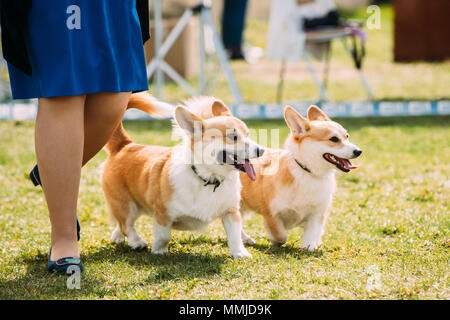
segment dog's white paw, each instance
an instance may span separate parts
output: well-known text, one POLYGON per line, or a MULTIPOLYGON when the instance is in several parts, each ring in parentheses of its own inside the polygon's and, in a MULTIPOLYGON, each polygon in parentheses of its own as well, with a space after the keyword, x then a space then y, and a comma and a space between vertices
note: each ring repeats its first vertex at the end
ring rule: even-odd
POLYGON ((243 247, 238 250, 234 252, 231 252, 231 255, 233 259, 249 258, 253 257, 252 256, 247 250, 245 247, 243 247))
POLYGON ((256 242, 252 237, 248 236, 247 237, 242 239, 244 244, 251 245, 257 244, 256 243, 256 242))
POLYGON ((167 254, 168 252, 168 247, 164 247, 166 248, 152 248, 151 252, 153 253, 151 254, 164 255, 162 254, 167 254))
POLYGON ((161 255, 169 253, 168 252, 168 246, 170 239, 168 238, 155 238, 153 242, 152 243, 152 248, 151 253, 161 255))
POLYGON ((301 246, 302 249, 307 250, 311 252, 317 250, 320 245, 320 242, 306 242, 308 243, 303 243, 301 246))
POLYGON ((112 234, 111 239, 112 242, 119 244, 119 243, 123 243, 125 240, 125 236, 120 232, 121 231, 116 229, 112 234))
POLYGON ((139 250, 144 249, 148 247, 148 244, 144 239, 140 238, 141 239, 136 239, 132 241, 129 240, 131 239, 128 239, 130 247, 135 250, 139 250))

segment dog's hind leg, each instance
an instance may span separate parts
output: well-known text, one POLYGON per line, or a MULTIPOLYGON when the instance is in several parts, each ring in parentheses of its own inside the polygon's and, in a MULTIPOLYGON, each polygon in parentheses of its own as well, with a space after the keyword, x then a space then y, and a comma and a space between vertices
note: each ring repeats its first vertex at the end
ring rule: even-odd
MULTIPOLYGON (((244 244, 250 245, 254 245, 256 242, 253 238, 246 233, 242 223, 241 228, 241 237, 244 244)), ((245 208, 244 208, 240 210, 241 218, 241 220, 244 220, 245 216, 250 215, 249 210, 245 210, 245 208)))
POLYGON ((274 216, 270 213, 268 213, 263 215, 265 224, 268 234, 269 240, 275 245, 283 245, 287 240, 287 234, 284 226, 282 222, 278 217, 274 216))
POLYGON ((154 223, 154 240, 152 243, 152 250, 151 250, 153 254, 164 254, 168 252, 168 243, 170 242, 171 238, 171 225, 169 224, 165 226, 159 224, 155 218, 154 223))
POLYGON ((140 236, 135 228, 135 223, 138 218, 139 218, 140 214, 136 204, 132 203, 130 205, 130 213, 127 218, 126 221, 126 237, 127 235, 129 245, 134 249, 138 250, 139 249, 144 249, 148 247, 148 243, 140 236))
POLYGON ((110 238, 112 242, 117 243, 121 243, 125 241, 125 233, 124 235, 125 228, 125 224, 126 218, 129 212, 129 205, 123 202, 112 199, 114 198, 109 197, 107 193, 105 193, 106 203, 110 217, 117 225, 110 238))
POLYGON ((243 228, 242 227, 241 234, 241 235, 243 243, 250 245, 252 245, 256 243, 256 241, 245 232, 243 228))
POLYGON ((138 208, 134 202, 128 200, 122 199, 119 200, 109 196, 105 193, 107 205, 111 216, 117 223, 117 227, 113 232, 111 237, 111 241, 118 243, 124 242, 126 236, 129 244, 133 249, 142 249, 147 247, 148 243, 140 237, 136 230, 134 226, 135 222, 139 216, 138 208))

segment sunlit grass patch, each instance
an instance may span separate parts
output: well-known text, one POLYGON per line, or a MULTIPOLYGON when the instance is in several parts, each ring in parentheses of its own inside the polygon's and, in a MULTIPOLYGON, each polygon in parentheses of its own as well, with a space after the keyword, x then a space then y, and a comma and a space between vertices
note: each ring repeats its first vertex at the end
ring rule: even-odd
MULTIPOLYGON (((83 169, 78 212, 82 226, 81 255, 86 267, 80 290, 67 290, 66 277, 47 274, 46 263, 50 241, 50 227, 42 191, 32 186, 26 175, 34 163, 33 122, 0 122, 0 238, 0 298, 7 299, 216 299, 367 299, 449 299, 448 280, 450 225, 449 213, 450 185, 450 117, 412 117, 408 118, 346 119, 339 120, 349 131, 352 141, 363 149, 363 157, 354 162, 362 166, 348 174, 337 174, 338 186, 322 247, 317 252, 309 253, 300 249, 302 229, 290 230, 287 244, 282 247, 273 247, 267 239, 261 216, 255 215, 244 221, 245 230, 257 241, 255 245, 247 247, 253 258, 249 260, 235 260, 230 259, 224 229, 218 220, 202 234, 175 231, 166 256, 155 256, 146 251, 132 251, 126 244, 116 245, 108 241, 112 231, 99 182, 99 167, 106 157, 104 150, 83 169)), ((173 145, 169 121, 129 121, 124 126, 137 143, 173 145)), ((250 128, 280 128, 280 143, 289 132, 282 120, 248 120, 250 128)), ((153 239, 151 218, 143 217, 137 223, 138 232, 149 242, 153 239)))

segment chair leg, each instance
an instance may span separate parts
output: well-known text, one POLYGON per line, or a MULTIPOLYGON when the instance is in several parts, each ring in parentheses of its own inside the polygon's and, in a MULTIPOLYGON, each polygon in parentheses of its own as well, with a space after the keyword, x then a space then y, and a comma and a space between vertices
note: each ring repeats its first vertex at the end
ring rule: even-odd
MULTIPOLYGON (((362 70, 357 68, 358 74, 363 85, 369 100, 373 100, 374 97, 373 94, 371 87, 363 71, 362 70)), ((348 47, 348 45, 346 39, 343 39, 342 41, 344 48, 350 56, 353 61, 353 56, 351 51, 348 47)))
POLYGON ((325 89, 329 88, 328 87, 328 80, 329 76, 330 66, 332 51, 332 41, 328 42, 328 45, 325 56, 324 67, 323 81, 322 82, 325 89))
POLYGON ((283 97, 284 83, 284 79, 286 68, 286 61, 284 60, 282 60, 280 70, 278 87, 277 88, 277 102, 278 104, 282 104, 283 102, 283 97))
POLYGON ((358 71, 360 79, 364 86, 366 92, 369 99, 369 100, 373 100, 374 98, 372 90, 370 85, 368 82, 366 77, 364 73, 360 68, 358 71))
POLYGON ((321 101, 329 101, 329 99, 327 95, 326 90, 323 85, 319 78, 319 77, 308 54, 305 48, 303 55, 303 57, 315 83, 315 84, 319 91, 321 101))

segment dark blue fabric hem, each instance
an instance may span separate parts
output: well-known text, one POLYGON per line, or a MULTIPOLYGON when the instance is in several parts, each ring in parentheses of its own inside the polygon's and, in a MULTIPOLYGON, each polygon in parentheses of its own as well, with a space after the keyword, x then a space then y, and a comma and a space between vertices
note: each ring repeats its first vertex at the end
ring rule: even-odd
POLYGON ((105 92, 111 93, 132 92, 137 92, 148 91, 150 87, 146 86, 148 87, 144 89, 119 89, 107 90, 109 89, 102 90, 84 91, 80 91, 79 93, 75 92, 66 93, 68 94, 63 93, 56 95, 45 95, 37 97, 32 95, 28 96, 22 96, 18 97, 13 94, 12 98, 13 100, 30 99, 45 98, 60 97, 64 97, 81 95, 85 95, 98 93, 105 92))

